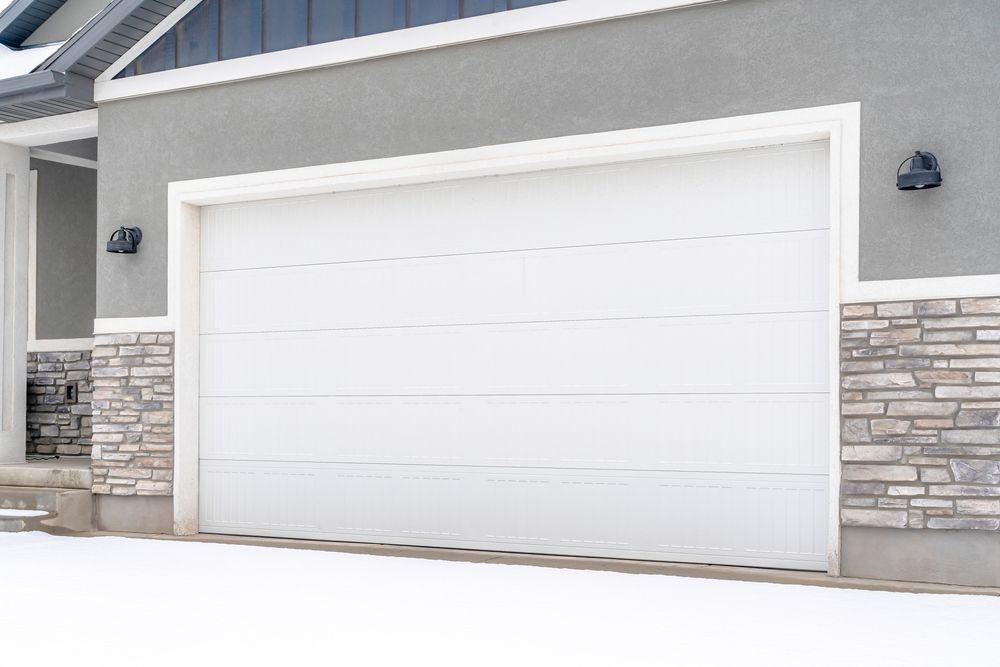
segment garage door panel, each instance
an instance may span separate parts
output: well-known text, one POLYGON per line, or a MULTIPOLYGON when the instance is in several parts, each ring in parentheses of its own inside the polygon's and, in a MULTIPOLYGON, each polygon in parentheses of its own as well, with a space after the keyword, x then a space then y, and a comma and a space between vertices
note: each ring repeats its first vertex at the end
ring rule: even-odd
POLYGON ((626 393, 699 392, 826 392, 826 312, 697 318, 674 318, 526 324, 203 336, 201 344, 202 396, 220 396, 626 393))
POLYGON ((828 231, 807 232, 551 250, 204 273, 201 283, 201 321, 203 334, 217 333, 514 322, 681 315, 825 310, 828 299, 827 273, 814 269, 827 260, 828 231))
POLYGON ((202 269, 206 271, 514 250, 828 228, 828 153, 825 145, 818 144, 675 159, 414 186, 257 203, 216 206, 206 212, 207 225, 202 226, 202 269))
POLYGON ((310 502, 323 508, 316 525, 274 523, 283 516, 301 516, 302 495, 269 494, 266 508, 264 503, 236 505, 216 501, 212 495, 251 493, 263 477, 277 478, 287 473, 299 479, 305 466, 284 464, 202 462, 202 475, 214 482, 202 498, 203 529, 239 533, 254 525, 253 534, 270 531, 296 537, 405 544, 434 542, 446 546, 591 555, 702 561, 710 553, 716 562, 762 563, 819 570, 825 566, 825 517, 817 513, 826 492, 826 476, 779 476, 676 474, 554 474, 549 471, 504 471, 411 466, 364 466, 317 464, 312 468, 321 493, 310 502), (748 509, 767 503, 777 526, 810 524, 808 533, 774 529, 756 523, 750 531, 735 531, 730 528, 752 518, 748 509), (250 472, 244 475, 226 474, 233 469, 250 472))
POLYGON ((211 532, 825 570, 829 465, 829 153, 824 143, 743 151, 206 207, 201 223, 200 450, 200 531, 211 532))
POLYGON ((202 459, 216 460, 407 464, 463 466, 585 468, 774 473, 824 473, 827 466, 826 441, 814 437, 817 429, 826 430, 829 397, 825 394, 763 396, 745 395, 465 397, 281 398, 203 398, 201 404, 202 459))

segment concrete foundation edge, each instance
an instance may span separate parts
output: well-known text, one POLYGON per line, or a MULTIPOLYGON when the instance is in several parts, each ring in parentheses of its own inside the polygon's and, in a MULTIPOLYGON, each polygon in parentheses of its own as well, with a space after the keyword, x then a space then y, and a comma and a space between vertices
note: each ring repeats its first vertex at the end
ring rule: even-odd
POLYGON ((905 530, 888 528, 844 527, 842 535, 842 575, 846 577, 949 584, 967 586, 1000 587, 1000 533, 983 531, 939 530, 905 530))
POLYGON ((171 497, 157 496, 120 496, 94 495, 95 513, 94 521, 96 529, 106 531, 169 534, 173 532, 173 506, 171 497))

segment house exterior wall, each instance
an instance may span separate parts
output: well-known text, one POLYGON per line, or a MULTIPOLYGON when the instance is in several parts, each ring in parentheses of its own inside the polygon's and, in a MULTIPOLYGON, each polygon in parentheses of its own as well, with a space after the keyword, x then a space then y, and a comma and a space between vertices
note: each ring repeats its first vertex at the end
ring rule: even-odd
POLYGON ((994 156, 1000 152, 1000 110, 990 92, 1000 83, 1000 43, 995 38, 1000 6, 990 0, 894 0, 860 3, 850 0, 733 0, 723 3, 536 33, 237 83, 101 104, 100 234, 109 234, 116 226, 139 224, 145 232, 141 256, 125 258, 98 253, 98 317, 156 316, 166 314, 166 184, 172 181, 410 154, 855 101, 862 102, 861 208, 861 277, 875 279, 1000 273, 1000 237, 990 232, 1000 193, 991 183, 994 156), (947 186, 931 193, 898 193, 894 187, 894 169, 914 148, 937 152, 947 186))
MULTIPOLYGON (((866 280, 1000 273, 1000 240, 990 227, 1000 202, 989 167, 1000 146, 1000 112, 987 93, 1000 83, 1000 46, 994 38, 1000 7, 986 0, 853 2, 849 0, 731 0, 726 3, 514 37, 245 82, 106 103, 101 108, 100 234, 122 225, 142 225, 145 235, 139 256, 119 257, 98 253, 98 317, 166 315, 167 184, 175 181, 420 153, 856 101, 862 105, 860 274, 866 280), (942 161, 946 187, 926 193, 898 193, 893 170, 917 148, 935 152, 942 161)), ((844 574, 990 585, 997 573, 976 577, 978 553, 997 543, 999 514, 991 503, 1000 487, 994 475, 1000 424, 980 424, 995 401, 975 395, 992 383, 990 366, 963 368, 968 358, 1000 359, 990 346, 1000 323, 971 323, 966 308, 986 308, 993 300, 959 301, 950 302, 859 304, 844 309, 842 524, 844 574), (907 567, 879 568, 879 553, 893 554, 907 567), (944 549, 948 552, 948 567, 935 571, 944 549)), ((95 425, 107 408, 107 452, 115 456, 118 478, 168 482, 165 469, 145 470, 128 456, 142 449, 136 431, 117 427, 131 374, 109 389, 103 409, 95 392, 95 425)), ((110 487, 111 472, 94 486, 97 493, 141 494, 137 482, 110 487)), ((156 443, 165 462, 173 441, 156 443)), ((151 492, 171 494, 167 482, 151 492)), ((151 411, 169 413, 168 401, 151 411)))
POLYGON ((97 172, 92 169, 32 158, 30 168, 38 172, 37 220, 36 319, 37 339, 60 339, 83 338, 92 336, 95 313, 96 222, 97 210, 97 172))

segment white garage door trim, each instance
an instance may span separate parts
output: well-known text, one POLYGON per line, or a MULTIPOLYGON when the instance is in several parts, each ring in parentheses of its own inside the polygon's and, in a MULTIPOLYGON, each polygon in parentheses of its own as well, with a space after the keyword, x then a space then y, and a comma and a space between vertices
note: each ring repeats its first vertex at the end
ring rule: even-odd
MULTIPOLYGON (((860 104, 848 104, 666 126, 551 139, 421 155, 171 183, 168 190, 169 253, 168 257, 169 309, 163 329, 176 331, 174 531, 178 535, 198 533, 199 514, 199 356, 200 206, 210 205, 535 171, 766 146, 776 144, 826 140, 830 142, 831 175, 830 220, 830 313, 837 312, 842 291, 857 284, 857 263, 860 144, 860 104), (841 247, 852 249, 842 256, 841 247)), ((839 321, 831 316, 829 354, 830 402, 830 484, 828 557, 830 574, 838 576, 840 531, 838 510, 840 477, 839 444, 839 321)))

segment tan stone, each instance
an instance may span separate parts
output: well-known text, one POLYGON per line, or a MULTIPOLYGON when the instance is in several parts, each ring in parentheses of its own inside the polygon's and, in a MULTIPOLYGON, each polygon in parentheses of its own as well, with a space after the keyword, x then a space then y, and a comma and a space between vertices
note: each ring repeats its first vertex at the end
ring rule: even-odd
POLYGON ((960 300, 961 312, 966 314, 1000 313, 1000 298, 969 298, 960 300))
POLYGON ((968 384, 972 382, 973 376, 972 372, 967 371, 947 370, 934 370, 930 371, 915 371, 914 374, 918 381, 922 383, 945 384, 968 384))
POLYGON ((895 401, 889 403, 887 414, 890 416, 910 416, 933 417, 943 417, 954 415, 958 408, 958 403, 954 402, 908 401, 895 401))
POLYGON ((869 373, 871 374, 848 375, 843 376, 841 386, 846 389, 872 389, 876 388, 880 389, 898 387, 915 387, 916 385, 912 373, 869 373))
POLYGON ((844 415, 880 415, 885 413, 885 404, 874 402, 867 402, 863 403, 842 403, 840 412, 844 415))
POLYGON ((910 430, 910 422, 896 419, 873 419, 871 422, 871 431, 873 436, 878 435, 904 435, 910 430))
POLYGON ((846 318, 869 318, 875 315, 875 304, 853 304, 851 305, 844 305, 842 308, 842 315, 846 318))

